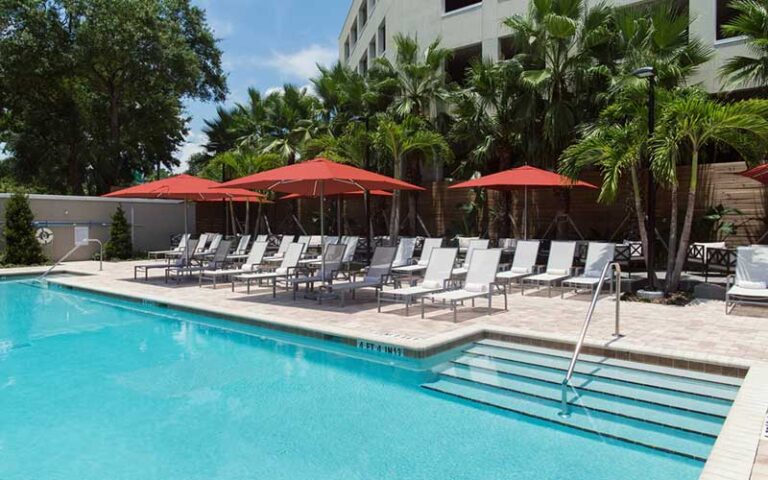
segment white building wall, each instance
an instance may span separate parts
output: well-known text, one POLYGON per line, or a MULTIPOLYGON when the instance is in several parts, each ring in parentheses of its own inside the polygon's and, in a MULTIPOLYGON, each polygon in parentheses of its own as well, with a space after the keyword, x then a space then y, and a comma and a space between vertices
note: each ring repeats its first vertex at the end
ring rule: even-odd
MULTIPOLYGON (((374 9, 368 11, 369 19, 364 28, 358 28, 359 39, 353 49, 350 45, 350 57, 345 59, 344 43, 349 38, 352 25, 357 22, 360 5, 365 1, 370 5, 371 0, 353 0, 339 38, 339 59, 356 69, 363 58, 367 58, 369 67, 374 59, 369 57, 368 47, 372 39, 376 39, 379 26, 386 20, 387 48, 385 54, 390 59, 394 58, 393 37, 399 33, 416 37, 423 48, 437 38, 441 38, 443 47, 455 49, 481 44, 484 57, 493 60, 499 59, 499 39, 508 35, 508 28, 502 24, 504 19, 515 14, 524 15, 528 9, 528 2, 517 0, 485 0, 475 6, 444 14, 444 0, 376 0, 374 9)), ((690 0, 689 12, 692 19, 691 34, 702 40, 704 44, 713 48, 715 52, 713 59, 702 66, 698 74, 691 79, 691 83, 701 83, 710 93, 731 88, 723 85, 718 75, 719 68, 727 59, 737 55, 748 55, 743 39, 716 40, 716 0, 690 0)), ((638 3, 642 0, 613 0, 616 4, 623 5, 638 3)))

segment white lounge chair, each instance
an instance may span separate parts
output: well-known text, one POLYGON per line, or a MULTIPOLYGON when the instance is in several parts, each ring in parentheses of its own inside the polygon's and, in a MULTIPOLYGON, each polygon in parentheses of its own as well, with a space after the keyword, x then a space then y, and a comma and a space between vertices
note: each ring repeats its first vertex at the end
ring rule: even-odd
POLYGON ((471 242, 475 240, 480 240, 480 237, 465 237, 460 236, 456 237, 458 245, 459 253, 460 255, 468 252, 471 242))
POLYGON ((345 305, 345 296, 347 292, 352 292, 353 298, 357 289, 372 288, 377 291, 381 289, 389 280, 391 273, 392 264, 394 260, 396 251, 396 247, 377 247, 374 252, 370 265, 366 271, 364 278, 360 281, 353 280, 348 282, 338 283, 333 283, 322 287, 321 294, 317 296, 319 301, 330 295, 339 295, 341 306, 345 305))
POLYGON ((244 255, 248 253, 248 249, 251 239, 251 235, 246 234, 240 237, 239 241, 237 246, 231 255, 244 255))
POLYGON ((270 282, 272 286, 272 297, 276 297, 277 284, 280 280, 284 281, 295 273, 298 263, 305 248, 305 244, 293 243, 288 246, 280 266, 273 271, 243 274, 234 276, 232 282, 232 291, 234 291, 236 281, 246 282, 247 293, 250 293, 250 286, 253 281, 261 282, 266 280, 270 282))
POLYGON ((152 258, 171 256, 181 256, 180 254, 184 252, 187 244, 191 237, 191 234, 184 234, 176 247, 168 250, 156 251, 152 251, 148 252, 148 257, 152 258))
POLYGON ((215 270, 223 268, 227 262, 227 256, 233 244, 230 240, 218 242, 217 249, 209 259, 195 264, 190 262, 181 267, 172 266, 167 268, 165 274, 165 280, 167 284, 170 278, 174 278, 178 284, 185 275, 192 275, 203 270, 215 270))
POLYGON ((255 240, 257 242, 268 242, 269 236, 270 235, 262 234, 257 236, 255 240))
POLYGON ((551 296, 551 290, 553 285, 558 283, 562 285, 562 282, 572 276, 572 271, 576 245, 576 242, 568 242, 552 241, 548 261, 545 272, 540 274, 529 276, 522 279, 521 286, 521 293, 524 294, 524 288, 526 283, 530 283, 539 286, 543 284, 547 286, 548 290, 548 296, 551 296))
POLYGON ((414 264, 396 267, 392 268, 394 273, 400 275, 408 275, 412 281, 414 275, 425 271, 430 262, 430 256, 433 250, 442 247, 443 239, 441 238, 425 238, 419 260, 414 264))
POLYGON ((294 235, 284 235, 281 239, 277 252, 272 255, 265 257, 263 261, 269 262, 273 262, 277 263, 281 262, 285 254, 289 247, 293 243, 294 235))
POLYGON ((432 248, 429 254, 429 260, 424 279, 419 285, 389 290, 379 290, 377 300, 377 311, 381 312, 381 302, 405 303, 406 317, 409 313, 409 309, 414 299, 424 295, 436 293, 445 289, 451 277, 451 272, 458 252, 458 248, 432 248))
MULTIPOLYGON (((588 288, 592 294, 595 288, 599 283, 603 271, 606 265, 612 262, 615 256, 616 244, 612 243, 608 243, 590 242, 588 246, 587 255, 583 274, 563 281, 563 287, 573 287, 575 292, 578 292, 578 288, 588 288)), ((613 276, 609 274, 608 279, 611 293, 614 287, 613 276)), ((561 297, 563 296, 565 288, 561 289, 561 297)))
MULTIPOLYGON (((147 264, 137 265, 134 268, 134 279, 138 279, 138 273, 143 271, 146 280, 148 280, 148 273, 152 270, 164 270, 171 266, 178 267, 182 267, 189 264, 192 259, 191 255, 186 256, 182 254, 177 258, 173 264, 172 264, 167 261, 147 264)), ((189 251, 195 251, 197 244, 197 240, 188 240, 185 248, 189 251)))
POLYGON ((224 278, 228 278, 235 275, 250 273, 255 273, 263 261, 268 244, 265 240, 264 242, 254 242, 246 260, 239 268, 231 269, 227 269, 201 270, 199 281, 201 287, 204 279, 208 279, 212 280, 214 289, 216 288, 218 280, 224 278))
POLYGON ((496 278, 499 283, 504 284, 505 289, 514 282, 519 284, 523 278, 527 277, 535 273, 536 263, 540 246, 540 241, 536 240, 522 240, 517 242, 512 265, 509 269, 498 273, 496 278))
POLYGON ((751 305, 768 306, 768 246, 754 245, 750 247, 738 247, 737 252, 737 263, 735 276, 729 276, 726 288, 726 314, 730 313, 736 305, 741 304, 751 305))
POLYGON ((219 246, 221 245, 223 238, 223 234, 214 234, 209 245, 204 249, 200 252, 196 252, 194 256, 202 257, 215 255, 219 250, 219 246))
POLYGON ((293 291, 293 299, 296 300, 298 290, 300 285, 306 285, 308 290, 312 290, 315 283, 329 283, 334 279, 341 268, 346 246, 341 244, 332 244, 326 246, 324 253, 324 262, 322 259, 320 264, 314 264, 311 266, 299 266, 296 271, 296 277, 290 277, 286 279, 287 286, 293 291))
POLYGON ((461 266, 453 269, 452 275, 455 277, 463 277, 467 274, 472 261, 473 253, 478 250, 484 250, 489 248, 489 239, 473 239, 468 242, 465 257, 464 255, 464 260, 461 266))
MULTIPOLYGON (((492 298, 494 289, 497 285, 495 281, 502 253, 502 249, 479 249, 474 251, 471 264, 468 271, 465 282, 462 288, 458 289, 421 297, 421 318, 425 317, 425 302, 427 298, 434 302, 449 303, 453 313, 453 322, 457 322, 457 305, 471 299, 474 308, 476 298, 487 297, 488 303, 488 314, 492 313, 492 298)), ((504 309, 507 310, 507 295, 504 288, 500 289, 504 296, 504 309)))
POLYGON ((415 250, 416 238, 410 237, 401 237, 399 241, 396 253, 392 265, 393 268, 405 266, 412 264, 413 255, 415 250))

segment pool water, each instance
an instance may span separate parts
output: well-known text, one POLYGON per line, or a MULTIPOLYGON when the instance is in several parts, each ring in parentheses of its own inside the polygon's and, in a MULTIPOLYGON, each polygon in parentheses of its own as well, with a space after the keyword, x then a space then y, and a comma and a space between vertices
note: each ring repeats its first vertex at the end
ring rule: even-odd
POLYGON ((276 334, 184 312, 56 288, 44 289, 22 281, 0 282, 0 480, 45 480, 136 479, 146 480, 275 479, 460 479, 683 480, 698 478, 704 463, 450 397, 421 387, 437 377, 422 364, 356 353, 355 349, 276 334))

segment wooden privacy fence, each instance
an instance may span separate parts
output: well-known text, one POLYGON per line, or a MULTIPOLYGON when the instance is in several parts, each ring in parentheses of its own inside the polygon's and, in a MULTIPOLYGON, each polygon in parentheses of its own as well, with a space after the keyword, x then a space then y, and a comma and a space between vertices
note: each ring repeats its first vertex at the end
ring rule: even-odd
MULTIPOLYGON (((620 241, 626 238, 636 238, 636 223, 631 192, 628 184, 623 186, 614 203, 607 204, 598 202, 599 190, 575 189, 570 190, 570 205, 566 212, 564 200, 554 189, 529 190, 529 236, 533 238, 543 235, 558 213, 567 213, 586 239, 620 241)), ((695 218, 699 219, 712 207, 720 205, 741 211, 742 215, 728 216, 726 220, 737 224, 737 232, 726 239, 733 246, 753 243, 768 230, 768 189, 758 182, 736 174, 746 168, 743 162, 706 164, 700 167, 699 188, 695 218)), ((435 182, 425 186, 427 190, 418 194, 417 210, 430 234, 442 236, 458 234, 465 219, 465 213, 461 206, 469 201, 474 194, 468 190, 449 190, 449 182, 435 182)), ((296 216, 308 233, 318 233, 318 200, 281 201, 265 206, 263 210, 274 233, 300 233, 292 215, 296 216)), ((225 216, 226 209, 222 204, 202 203, 197 206, 197 231, 213 231, 231 233, 230 223, 225 216)), ((363 201, 361 197, 345 199, 342 216, 347 233, 364 234, 364 216, 363 201)), ((666 241, 670 212, 670 193, 661 186, 657 200, 657 211, 660 236, 666 241)), ((371 202, 376 235, 386 234, 385 217, 388 213, 389 199, 372 198, 371 202)), ((680 181, 679 204, 681 220, 685 210, 690 167, 682 166, 678 171, 680 181)), ((511 195, 513 217, 520 230, 523 201, 522 191, 513 191, 511 195)), ((327 201, 328 221, 332 232, 336 223, 335 200, 327 201)), ((489 192, 489 209, 500 211, 501 193, 489 192)), ((598 172, 587 172, 581 178, 598 186, 602 181, 598 172)), ((559 230, 566 238, 576 238, 576 232, 567 227, 559 230)), ((236 217, 243 223, 245 208, 240 204, 236 209, 236 217)), ((710 240, 703 231, 698 231, 694 240, 710 240)), ((255 227, 256 208, 252 205, 250 226, 255 227)), ((497 231, 493 224, 489 235, 495 238, 497 231)), ((407 211, 407 201, 403 198, 403 216, 407 211)), ((553 237, 556 230, 552 228, 548 237, 553 237)), ((407 223, 402 233, 408 233, 407 223)), ((417 234, 424 235, 420 227, 417 234)))

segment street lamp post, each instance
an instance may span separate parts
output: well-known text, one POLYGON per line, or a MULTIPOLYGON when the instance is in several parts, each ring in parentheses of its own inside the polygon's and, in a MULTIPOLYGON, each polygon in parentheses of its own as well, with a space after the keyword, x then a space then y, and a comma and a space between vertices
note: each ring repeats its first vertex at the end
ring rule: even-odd
MULTIPOLYGON (((646 256, 646 261, 648 284, 648 291, 656 291, 654 266, 656 258, 655 253, 656 213, 656 200, 657 188, 654 176, 651 169, 652 165, 652 159, 649 146, 647 165, 646 226, 648 241, 646 256)), ((641 79, 647 79, 649 83, 648 100, 648 129, 649 141, 653 137, 655 129, 655 95, 656 73, 654 67, 648 66, 637 69, 632 74, 641 79)))

